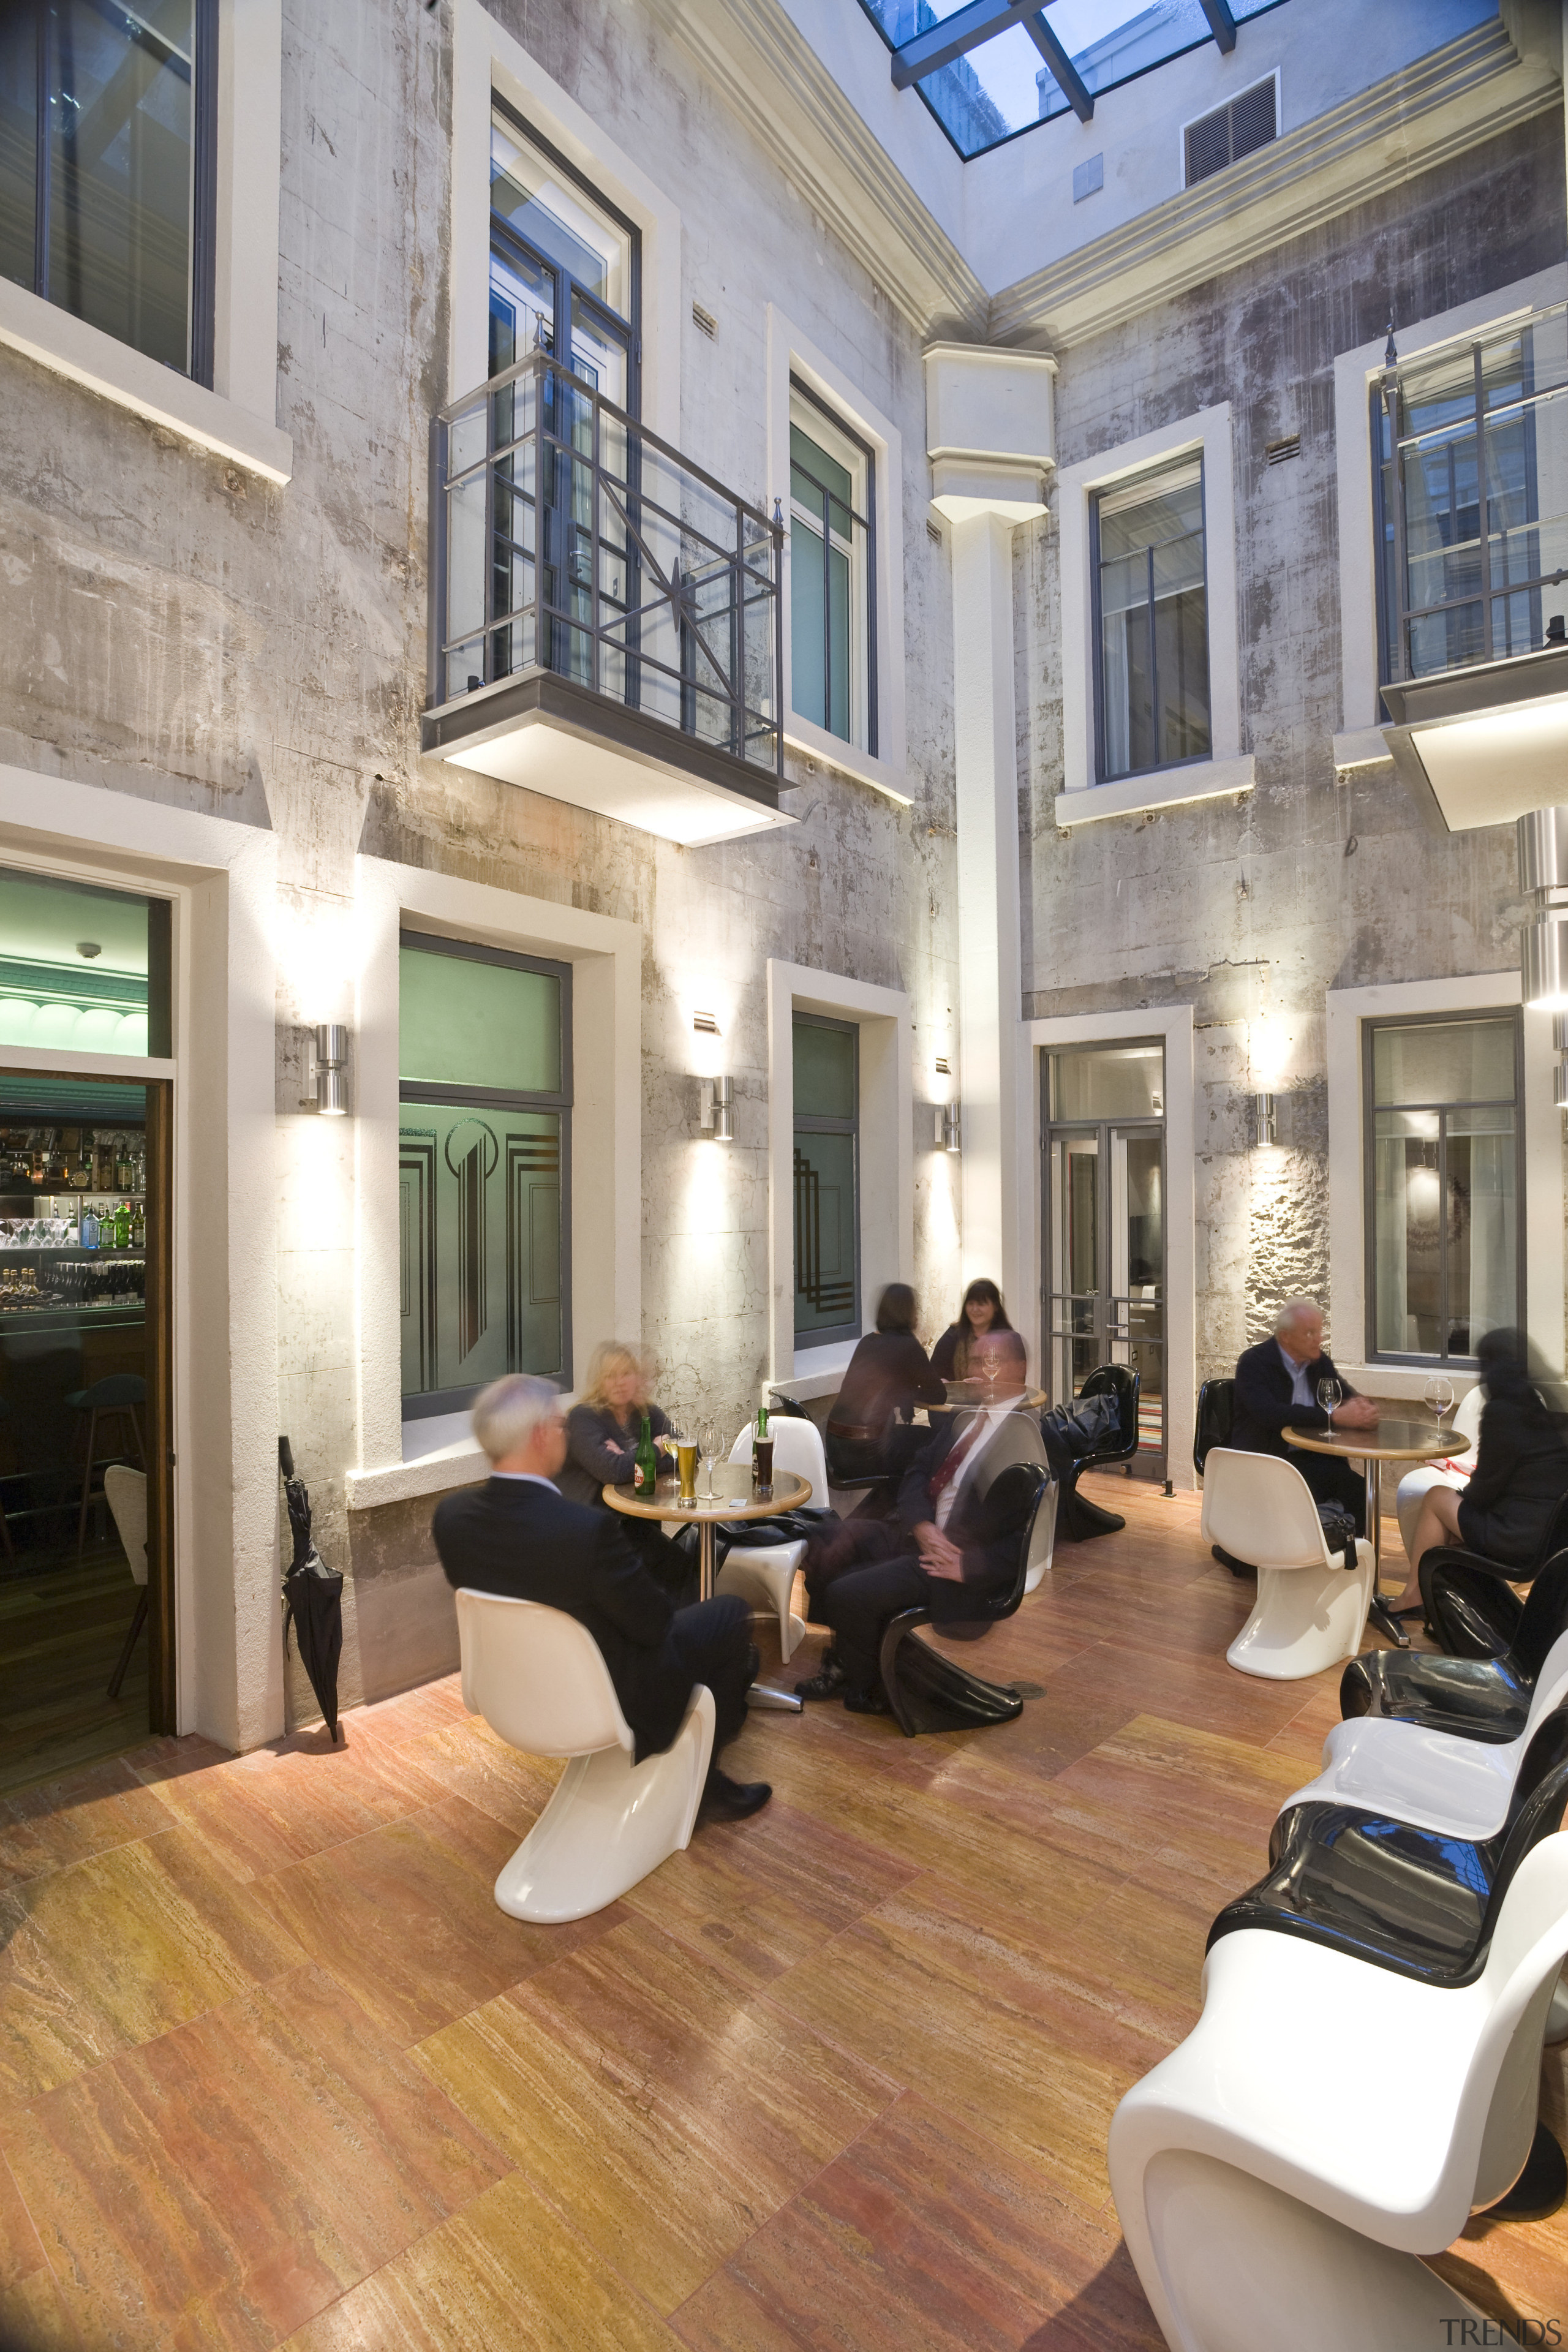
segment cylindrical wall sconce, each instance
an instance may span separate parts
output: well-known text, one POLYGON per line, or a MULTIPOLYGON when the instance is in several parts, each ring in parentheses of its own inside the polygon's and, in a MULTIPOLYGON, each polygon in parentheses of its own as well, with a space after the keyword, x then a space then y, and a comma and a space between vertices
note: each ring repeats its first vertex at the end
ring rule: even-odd
POLYGON ((726 1076, 700 1081, 700 1125, 703 1132, 718 1142, 729 1143, 733 1141, 732 1079, 726 1076))
POLYGON ((936 1147, 948 1152, 957 1154, 961 1150, 961 1110, 957 1103, 935 1107, 934 1139, 936 1147))
POLYGON ((1278 1141, 1276 1097, 1271 1093, 1260 1091, 1255 1096, 1256 1121, 1256 1145, 1260 1148, 1274 1146, 1278 1141))
POLYGON ((1516 828, 1521 889, 1535 898, 1535 915, 1522 928, 1521 946, 1522 993, 1527 1006, 1559 1013, 1568 1011, 1568 806, 1534 810, 1519 818, 1516 828))
POLYGON ((1558 1013, 1553 1019, 1553 1043, 1558 1057, 1554 1076, 1554 1103, 1561 1109, 1568 1109, 1568 1013, 1558 1013))
POLYGON ((347 1026, 338 1024, 320 1024, 314 1029, 316 1072, 316 1107, 321 1116, 346 1116, 348 1106, 345 1066, 348 1045, 347 1026))

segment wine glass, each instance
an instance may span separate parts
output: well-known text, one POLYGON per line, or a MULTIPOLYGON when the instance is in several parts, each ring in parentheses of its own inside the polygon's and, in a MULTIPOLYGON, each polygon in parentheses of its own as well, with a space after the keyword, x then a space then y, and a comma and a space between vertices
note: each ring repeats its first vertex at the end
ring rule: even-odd
POLYGON ((721 1445, 721 1434, 717 1419, 706 1415, 697 1424, 697 1435, 706 1482, 703 1498, 710 1502, 718 1499, 713 1486, 712 1473, 721 1445))
POLYGON ((1443 1420, 1454 1403, 1454 1391, 1451 1381, 1443 1375, 1432 1375, 1426 1383, 1424 1393, 1425 1402, 1436 1421, 1440 1434, 1443 1420))
POLYGON ((1331 1377, 1325 1377, 1317 1382, 1317 1396, 1320 1406, 1331 1419, 1342 1400, 1342 1391, 1341 1383, 1331 1377))

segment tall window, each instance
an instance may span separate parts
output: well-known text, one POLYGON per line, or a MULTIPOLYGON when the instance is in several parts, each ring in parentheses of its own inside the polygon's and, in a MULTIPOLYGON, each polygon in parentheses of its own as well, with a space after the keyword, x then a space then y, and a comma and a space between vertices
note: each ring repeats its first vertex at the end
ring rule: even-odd
POLYGON ((875 468, 871 452, 801 385, 791 379, 791 690, 794 711, 827 732, 876 756, 877 748, 875 658, 875 468))
POLYGON ((1369 1247, 1370 1351, 1375 1357, 1473 1360, 1480 1335, 1496 1326, 1522 1324, 1521 1032, 1517 1015, 1458 1021, 1443 1018, 1405 1024, 1367 1024, 1364 1034, 1369 1247))
POLYGON ((859 1334, 858 1145, 858 1030, 856 1024, 796 1013, 793 1024, 795 1265, 795 1328, 796 1339, 820 1343, 859 1334))
POLYGON ((136 6, 110 6, 105 0, 15 0, 0 9, 0 272, 163 364, 210 385, 213 367, 213 236, 217 0, 139 0, 136 6))
POLYGON ((489 372, 492 377, 538 348, 552 353, 617 406, 637 414, 640 248, 637 231, 498 100, 492 112, 489 372))
POLYGON ((400 956, 400 1250, 403 1389, 407 1417, 461 1409, 483 1383, 511 1370, 570 1381, 567 1273, 570 1110, 570 968, 476 945, 405 933, 400 956))
POLYGON ((1099 778, 1109 781, 1211 756, 1211 734, 1202 457, 1191 455, 1096 495, 1093 504, 1099 778))

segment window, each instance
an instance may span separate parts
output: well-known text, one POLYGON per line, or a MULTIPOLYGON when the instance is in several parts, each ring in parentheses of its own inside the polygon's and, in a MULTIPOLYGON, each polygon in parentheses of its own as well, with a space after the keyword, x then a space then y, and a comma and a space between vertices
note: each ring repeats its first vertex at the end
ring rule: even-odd
POLYGON ((570 1114, 570 968, 489 948, 405 933, 400 943, 400 1272, 405 1418, 460 1410, 485 1382, 511 1370, 571 1380, 567 1278, 570 1114))
POLYGON ((637 229, 594 192, 584 179, 497 99, 491 120, 491 237, 489 365, 493 377, 537 348, 556 355, 586 383, 628 414, 638 413, 637 346, 640 288, 640 243, 637 229))
POLYGON ((858 1031, 857 1024, 796 1013, 793 1022, 795 1270, 795 1337, 821 1344, 859 1335, 858 1031))
POLYGON ((875 756, 877 746, 875 659, 875 469, 872 453, 792 377, 790 402, 791 509, 791 698, 798 716, 875 756))
POLYGON ((1562 394, 1568 385, 1568 310, 1559 306, 1482 339, 1454 343, 1403 364, 1373 394, 1373 434, 1379 458, 1380 646, 1385 680, 1414 678, 1541 648, 1552 617, 1568 610, 1560 575, 1568 558, 1568 488, 1563 482, 1568 429, 1562 394), (1480 483, 1484 473, 1486 506, 1483 526, 1480 483))
POLYGON ((134 11, 86 0, 26 0, 0 11, 0 272, 156 361, 210 386, 213 374, 213 233, 216 177, 216 0, 142 0, 134 11))
POLYGON ((1184 183, 1190 187, 1275 141, 1278 135, 1278 84, 1272 74, 1224 105, 1184 127, 1184 183))
POLYGON ((0 1048, 8 1045, 98 1055, 166 1057, 171 1055, 171 902, 13 869, 0 868, 0 1048))
POLYGON ((1093 504, 1099 779, 1105 782, 1211 756, 1207 602, 1205 557, 1204 465, 1201 455, 1184 455, 1169 466, 1097 493, 1093 504))
POLYGON ((1368 1250, 1369 1358, 1474 1359, 1479 1337, 1497 1325, 1524 1325, 1521 1250, 1521 1028, 1517 1014, 1455 1021, 1442 1016, 1410 1024, 1367 1023, 1363 1029, 1368 1250))

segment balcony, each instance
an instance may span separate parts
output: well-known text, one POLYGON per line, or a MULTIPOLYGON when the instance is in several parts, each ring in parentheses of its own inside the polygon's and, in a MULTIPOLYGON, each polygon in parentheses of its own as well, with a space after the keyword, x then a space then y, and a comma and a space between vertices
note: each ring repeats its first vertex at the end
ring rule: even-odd
POLYGON ((442 412, 434 424, 429 701, 420 729, 425 753, 690 846, 793 824, 777 804, 783 778, 781 530, 544 353, 538 352, 442 412))
POLYGON ((1562 802, 1568 737, 1568 305, 1514 320, 1486 338, 1450 343, 1385 372, 1379 402, 1381 530, 1389 681, 1382 691, 1393 725, 1383 730, 1398 769, 1451 831, 1508 822, 1531 809, 1562 802))

